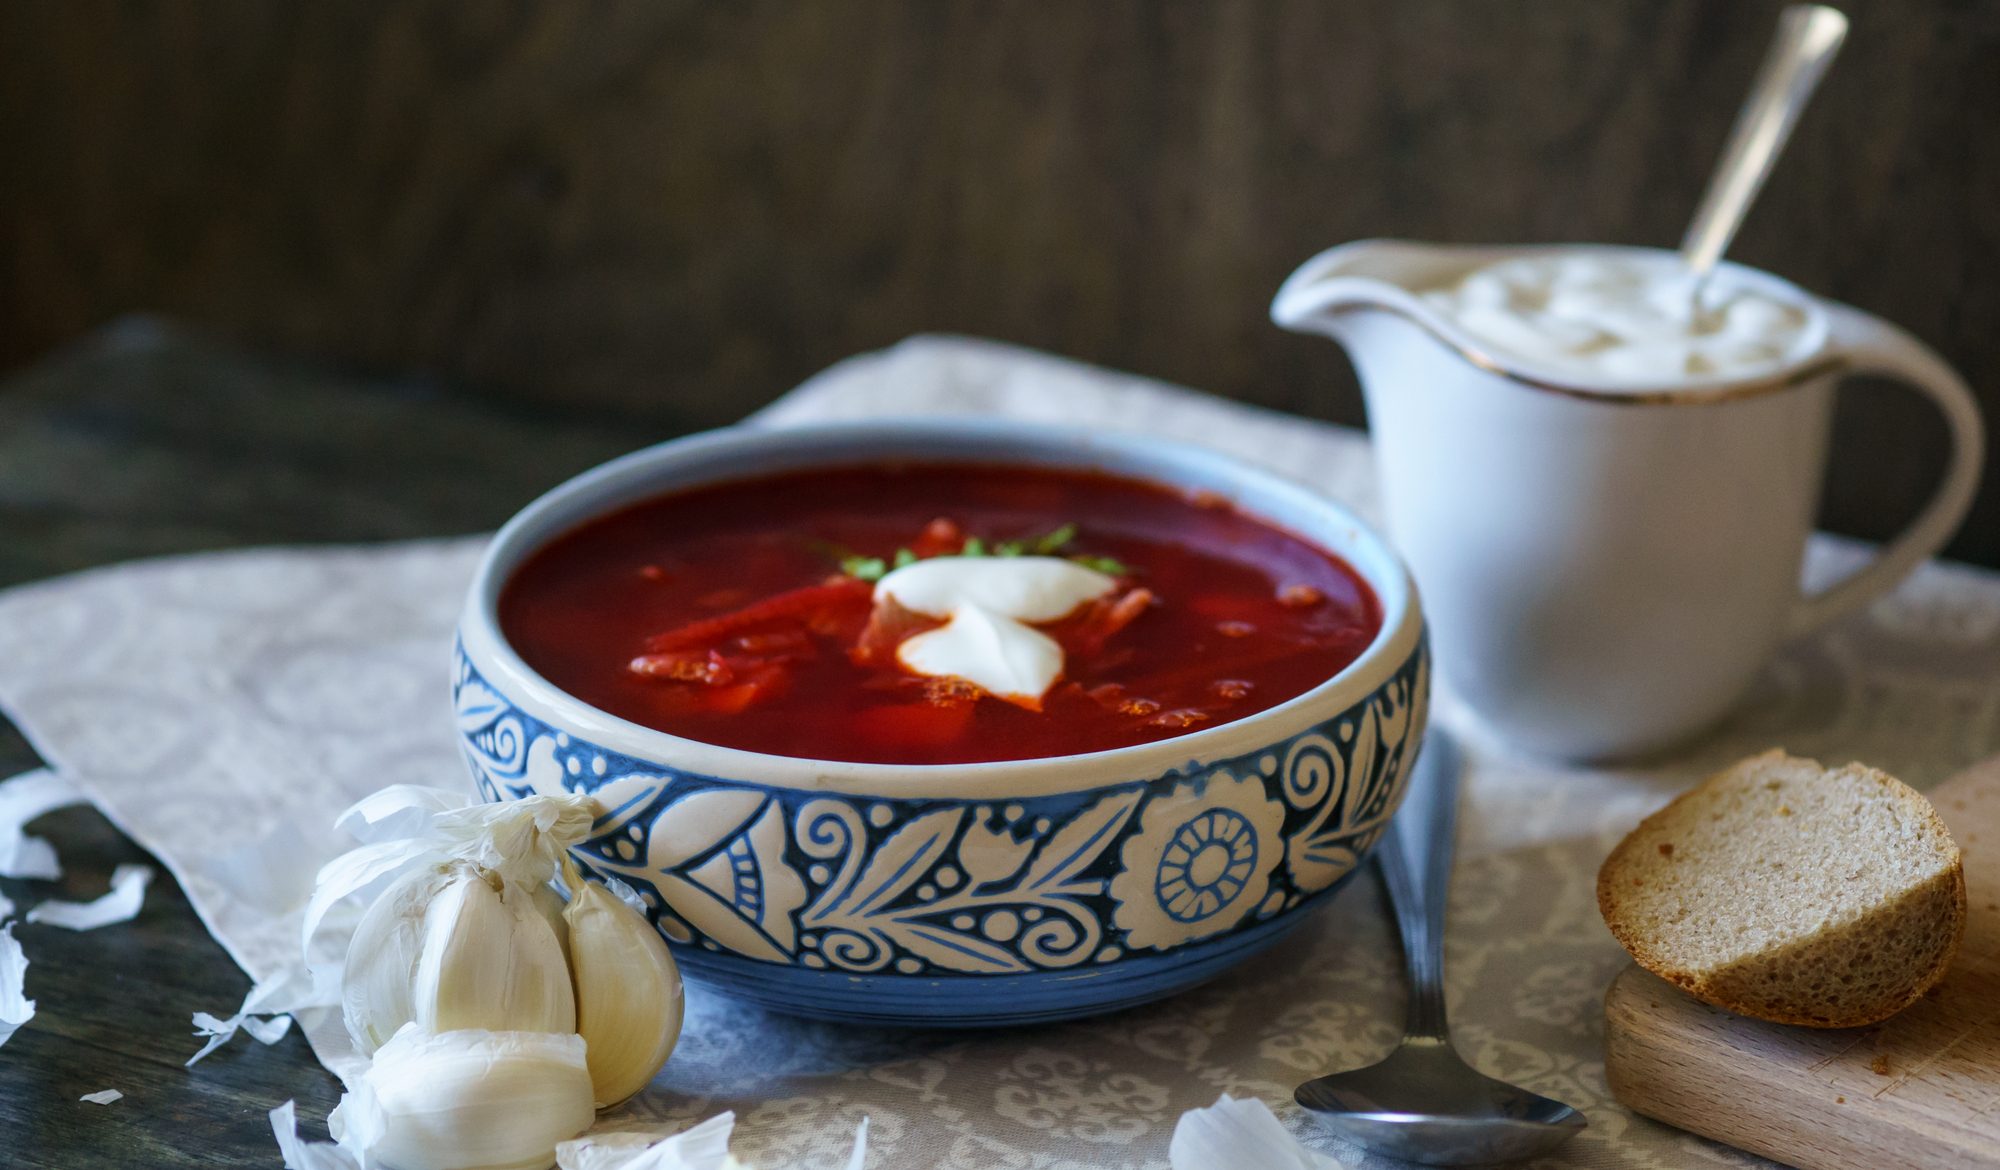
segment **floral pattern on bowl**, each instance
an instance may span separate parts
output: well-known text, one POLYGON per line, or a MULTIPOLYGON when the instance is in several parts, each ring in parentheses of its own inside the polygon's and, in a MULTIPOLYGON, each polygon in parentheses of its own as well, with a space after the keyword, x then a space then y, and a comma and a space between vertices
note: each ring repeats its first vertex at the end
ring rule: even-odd
POLYGON ((935 977, 1021 974, 1115 963, 1127 955, 1163 952, 1290 915, 1350 874, 1394 810, 1425 723, 1429 657, 1421 640, 1386 683, 1340 715, 1271 749, 1139 781, 1022 800, 902 800, 799 791, 680 772, 593 745, 528 714, 491 688, 461 650, 453 690, 464 752, 482 794, 491 801, 556 790, 591 791, 606 809, 579 859, 638 890, 679 955, 698 974, 707 955, 720 954, 814 970, 935 977))

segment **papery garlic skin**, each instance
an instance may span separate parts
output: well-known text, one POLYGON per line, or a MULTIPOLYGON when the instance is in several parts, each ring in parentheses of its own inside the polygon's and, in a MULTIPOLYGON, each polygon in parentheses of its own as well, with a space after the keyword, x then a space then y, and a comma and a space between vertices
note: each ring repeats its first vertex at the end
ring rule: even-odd
POLYGON ((581 793, 537 794, 512 801, 477 803, 435 815, 428 828, 453 856, 464 858, 499 872, 517 884, 530 888, 549 882, 560 870, 569 847, 580 843, 588 836, 597 811, 595 799, 581 793))
POLYGON ((579 1036, 529 1032, 458 1031, 432 1034, 411 1024, 383 1046, 329 1119, 329 1128, 343 1147, 356 1154, 364 1166, 403 1170, 545 1170, 555 1163, 555 1146, 588 1130, 595 1118, 584 1041, 579 1036))
MULTIPOLYGON (((594 1134, 557 1145, 557 1170, 752 1170, 729 1153, 728 1146, 735 1119, 733 1112, 724 1112, 680 1133, 641 1131, 594 1134)), ((855 1142, 844 1170, 864 1170, 867 1156, 869 1120, 865 1115, 857 1127, 855 1142)))
POLYGON ((19 1027, 34 1018, 37 1002, 24 996, 24 975, 29 963, 19 942, 13 937, 14 923, 0 924, 0 1044, 4 1044, 19 1027))
POLYGON ((733 1112, 724 1112, 679 1133, 647 1131, 594 1134, 557 1145, 557 1170, 746 1170, 729 1153, 728 1146, 735 1119, 733 1112))
POLYGON ((575 891, 563 915, 569 926, 570 969, 576 995, 576 1029, 588 1043, 588 1063, 599 1109, 620 1103, 643 1089, 665 1064, 677 1041, 683 1018, 684 1001, 681 977, 664 941, 643 914, 598 884, 579 880, 571 882, 575 891))
POLYGON ((493 871, 461 863, 454 879, 434 897, 425 917, 424 946, 416 968, 411 996, 415 1023, 429 1033, 469 1030, 575 1033, 577 1018, 568 965, 559 939, 527 890, 506 881, 493 871))
POLYGON ((1171 1170, 1210 1170, 1223 1166, 1253 1166, 1275 1170, 1344 1170, 1343 1163, 1300 1144, 1262 1101, 1254 1098, 1235 1099, 1224 1093, 1213 1106, 1185 1111, 1177 1122, 1169 1144, 1168 1158, 1171 1170))

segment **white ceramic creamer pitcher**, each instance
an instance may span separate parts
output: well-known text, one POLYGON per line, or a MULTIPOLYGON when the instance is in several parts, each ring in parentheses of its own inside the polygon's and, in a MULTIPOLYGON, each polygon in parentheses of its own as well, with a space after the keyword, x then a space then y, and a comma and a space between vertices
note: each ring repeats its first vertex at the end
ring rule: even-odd
POLYGON ((1681 378, 1603 388, 1503 359, 1417 295, 1503 258, 1571 253, 1663 255, 1651 249, 1454 247, 1366 240, 1320 253, 1286 280, 1271 309, 1278 325, 1339 340, 1358 368, 1380 470, 1388 524, 1423 593, 1443 682, 1500 733, 1531 751, 1579 760, 1629 754, 1668 744, 1717 720, 1739 699, 1780 641, 1816 628, 1881 594, 1943 545, 1965 514, 1978 480, 1984 442, 1977 408, 1964 382, 1938 355, 1895 326, 1847 306, 1819 300, 1766 273, 1724 264, 1726 278, 1803 307, 1807 331, 1781 367, 1745 379, 1681 378), (1819 498, 1836 382, 1862 372, 1894 376, 1928 395, 1948 420, 1953 449, 1939 489, 1917 518, 1866 567, 1823 593, 1801 594, 1801 562, 1819 498))

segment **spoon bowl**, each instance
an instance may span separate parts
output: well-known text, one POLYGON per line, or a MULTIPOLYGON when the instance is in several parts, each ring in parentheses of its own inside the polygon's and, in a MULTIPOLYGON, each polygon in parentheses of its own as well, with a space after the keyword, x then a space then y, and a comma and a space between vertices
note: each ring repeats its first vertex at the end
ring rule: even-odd
POLYGON ((1476 1072, 1446 1043, 1412 1037, 1377 1064, 1308 1081, 1298 1087, 1294 1099, 1335 1132, 1375 1153, 1433 1165, 1462 1165, 1519 1160, 1535 1156, 1567 1140, 1587 1125, 1584 1116, 1573 1107, 1476 1072), (1411 1104, 1421 1102, 1424 1111, 1412 1111, 1411 1104))
POLYGON ((1582 1113, 1567 1105, 1482 1074, 1465 1062, 1450 1044, 1442 981, 1442 940, 1461 762, 1456 744, 1441 728, 1433 728, 1422 747, 1404 803, 1379 844, 1377 856, 1402 938, 1411 986, 1406 1037, 1384 1060, 1366 1067, 1323 1076, 1297 1086, 1295 1100, 1334 1132, 1376 1154, 1433 1165, 1470 1165, 1518 1160, 1541 1154, 1574 1136, 1588 1124, 1582 1113))

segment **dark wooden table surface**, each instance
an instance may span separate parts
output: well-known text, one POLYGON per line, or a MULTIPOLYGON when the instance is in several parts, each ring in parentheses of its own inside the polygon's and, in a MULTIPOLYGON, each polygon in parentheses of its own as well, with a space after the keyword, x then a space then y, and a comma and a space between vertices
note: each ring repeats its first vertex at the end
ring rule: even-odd
MULTIPOLYGON (((489 529, 542 489, 602 459, 690 428, 691 419, 578 419, 544 406, 515 410, 415 382, 384 383, 242 352, 149 319, 124 320, 0 386, 0 586, 137 557, 264 543, 387 540, 489 529)), ((25 923, 15 930, 30 960, 26 986, 38 1013, 0 1049, 0 1167, 278 1166, 265 1113, 288 1098, 297 1099, 303 1125, 317 1128, 340 1092, 296 1030, 270 1049, 242 1036, 191 1069, 193 1011, 231 1015, 250 982, 202 926, 177 885, 162 871, 136 921, 83 934, 25 923), (126 1095, 108 1107, 79 1102, 80 1095, 111 1087, 126 1095)), ((151 860, 91 808, 53 812, 34 825, 59 850, 66 872, 61 882, 0 881, 21 912, 43 897, 95 898, 118 863, 151 860)), ((0 719, 0 777, 37 766, 35 752, 0 719)))

